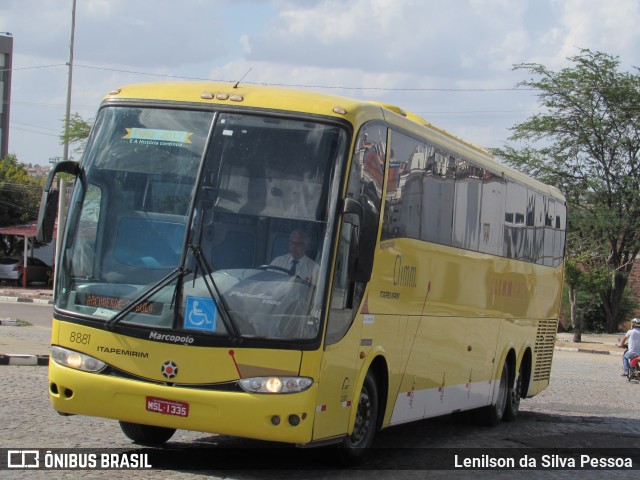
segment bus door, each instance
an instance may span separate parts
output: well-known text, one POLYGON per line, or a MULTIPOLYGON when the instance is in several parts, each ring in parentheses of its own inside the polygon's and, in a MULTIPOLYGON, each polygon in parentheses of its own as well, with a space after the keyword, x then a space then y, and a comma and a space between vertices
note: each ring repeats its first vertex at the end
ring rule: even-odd
POLYGON ((346 433, 351 412, 351 403, 354 395, 353 391, 357 373, 358 353, 360 347, 361 323, 356 321, 357 304, 354 309, 353 298, 349 298, 351 294, 347 272, 348 243, 343 240, 347 235, 343 230, 334 277, 331 305, 325 338, 325 350, 322 358, 314 427, 314 439, 332 438, 346 433))
POLYGON ((363 345, 361 336, 363 316, 359 314, 365 290, 371 275, 374 254, 378 239, 387 136, 387 127, 378 123, 364 125, 359 132, 347 182, 346 198, 362 206, 360 214, 344 213, 335 263, 329 315, 325 336, 325 349, 322 360, 314 427, 314 439, 330 438, 346 434, 353 407, 357 408, 355 399, 359 394, 356 383, 364 361, 360 356, 360 352, 368 350, 371 345, 363 345), (354 266, 355 255, 358 267, 354 266))

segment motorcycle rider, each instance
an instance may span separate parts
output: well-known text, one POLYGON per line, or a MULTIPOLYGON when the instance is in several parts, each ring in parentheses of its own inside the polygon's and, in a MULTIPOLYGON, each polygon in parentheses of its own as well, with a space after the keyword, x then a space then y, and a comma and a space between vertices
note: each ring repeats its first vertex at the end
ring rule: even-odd
POLYGON ((626 376, 630 368, 630 359, 636 356, 640 355, 640 320, 634 317, 631 321, 631 328, 620 341, 620 346, 623 347, 627 345, 628 349, 623 356, 623 364, 624 374, 626 376))

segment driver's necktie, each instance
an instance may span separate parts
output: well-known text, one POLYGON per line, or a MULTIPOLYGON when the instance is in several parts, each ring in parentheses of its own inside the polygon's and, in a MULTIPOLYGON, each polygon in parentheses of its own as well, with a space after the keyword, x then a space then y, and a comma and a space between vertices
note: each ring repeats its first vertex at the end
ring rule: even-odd
POLYGON ((292 262, 292 265, 290 271, 289 270, 290 275, 295 275, 296 271, 297 265, 299 262, 299 261, 294 259, 292 262))

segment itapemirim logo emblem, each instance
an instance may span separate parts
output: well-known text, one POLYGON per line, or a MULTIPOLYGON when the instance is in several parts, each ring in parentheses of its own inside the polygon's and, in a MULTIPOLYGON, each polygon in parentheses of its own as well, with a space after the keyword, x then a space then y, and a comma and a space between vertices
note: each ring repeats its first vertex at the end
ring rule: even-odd
POLYGON ((172 361, 168 361, 164 363, 163 362, 161 372, 162 370, 162 375, 168 379, 170 379, 175 378, 178 372, 178 366, 172 361))

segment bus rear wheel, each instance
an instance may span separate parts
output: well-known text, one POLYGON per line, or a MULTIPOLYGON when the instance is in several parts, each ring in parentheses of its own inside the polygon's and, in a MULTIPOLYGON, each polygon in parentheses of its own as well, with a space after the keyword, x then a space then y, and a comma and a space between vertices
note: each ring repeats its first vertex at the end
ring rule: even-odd
POLYGON ((523 376, 524 372, 522 364, 512 387, 508 391, 508 397, 503 419, 506 421, 514 421, 516 418, 519 412, 520 401, 522 397, 523 385, 523 376))
POLYGON ((176 430, 171 428, 152 426, 121 421, 119 422, 120 426, 124 434, 135 443, 152 446, 161 445, 165 443, 172 437, 176 430))
POLYGON ((359 397, 354 428, 352 434, 345 438, 342 443, 341 454, 342 458, 347 462, 353 462, 361 459, 373 442, 374 436, 378 426, 378 416, 379 406, 377 384, 373 374, 370 370, 366 376, 359 397))
POLYGON ((507 403, 510 397, 509 392, 509 367, 507 361, 504 362, 495 403, 485 408, 483 415, 484 423, 489 426, 495 426, 503 419, 507 407, 507 403))

